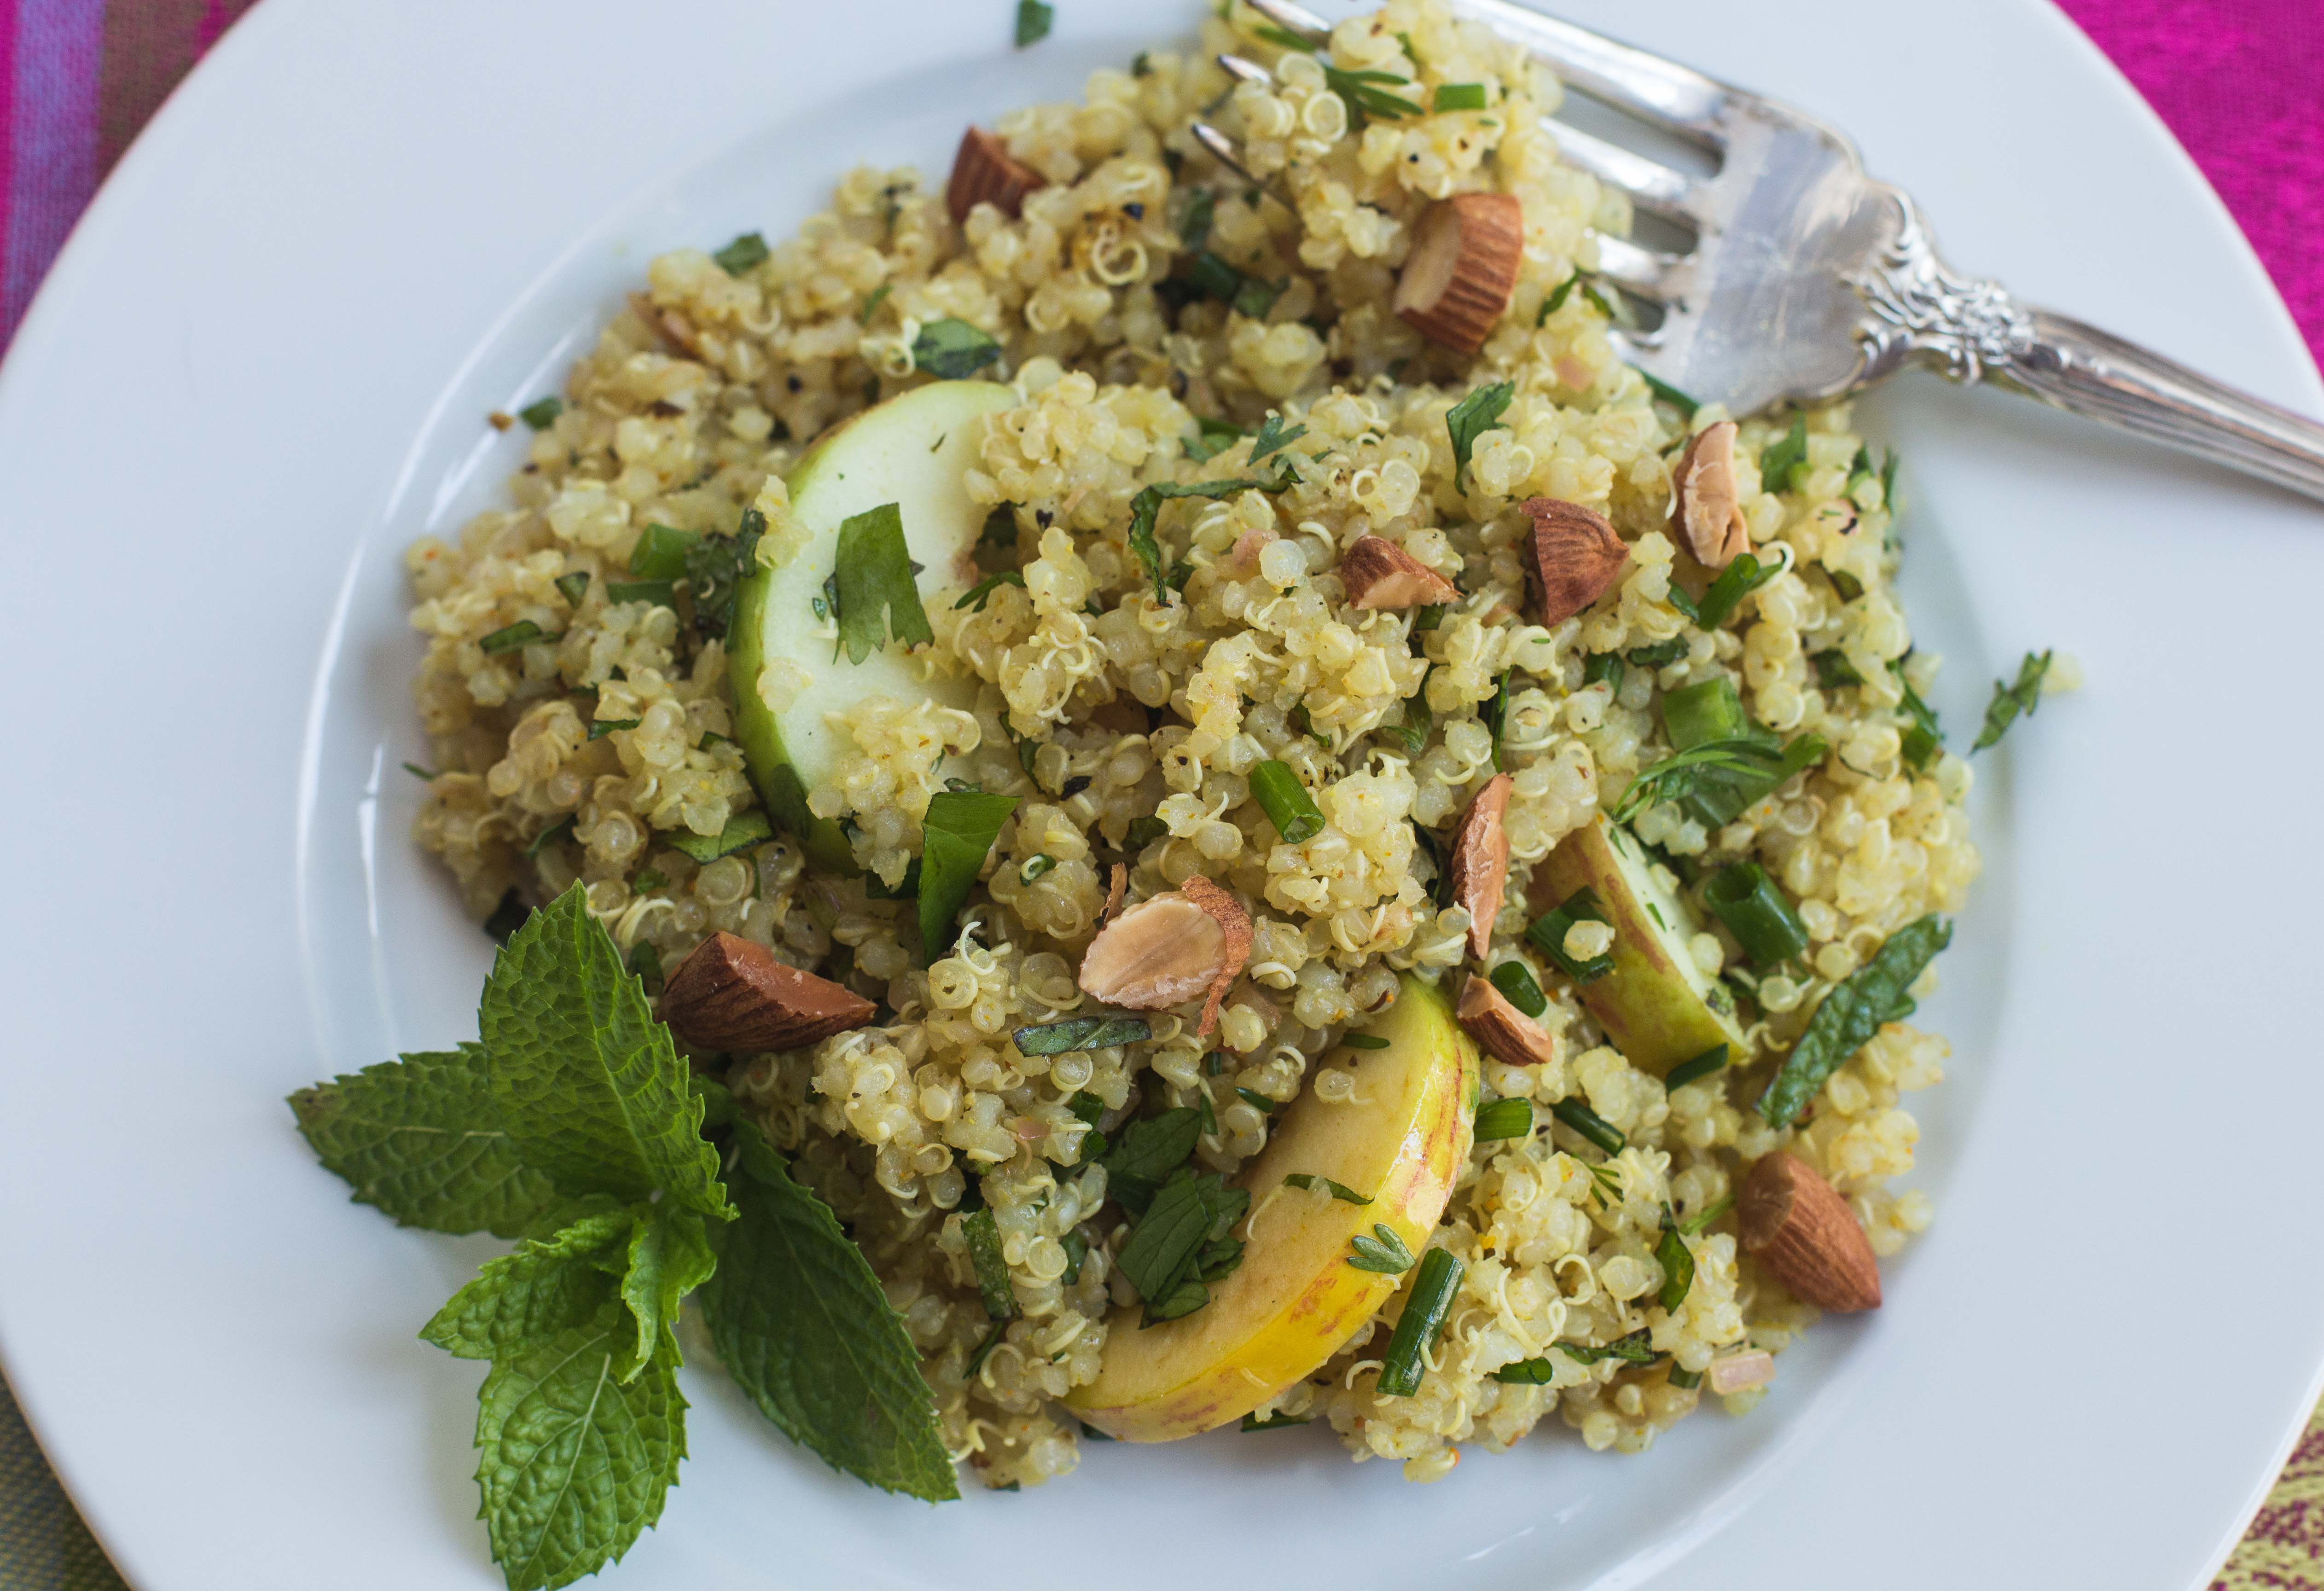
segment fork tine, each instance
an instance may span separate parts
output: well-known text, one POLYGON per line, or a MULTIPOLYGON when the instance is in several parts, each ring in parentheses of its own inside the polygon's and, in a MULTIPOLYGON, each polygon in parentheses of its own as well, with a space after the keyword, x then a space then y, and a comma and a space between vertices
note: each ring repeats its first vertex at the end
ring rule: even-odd
POLYGON ((1660 214, 1692 217, 1696 212, 1696 184, 1686 175, 1552 118, 1543 118, 1558 144, 1561 156, 1566 161, 1628 193, 1639 206, 1660 214))
POLYGON ((1663 303, 1674 296, 1679 274, 1688 262, 1683 257, 1650 250, 1623 239, 1600 234, 1598 237, 1599 263, 1596 273, 1646 299, 1663 303))
POLYGON ((1272 78, 1266 69, 1244 58, 1230 53, 1222 53, 1215 58, 1219 65, 1231 76, 1244 82, 1268 85, 1272 78))
POLYGON ((1289 0, 1244 0, 1250 8, 1266 18, 1278 28, 1305 39, 1311 44, 1320 44, 1328 40, 1332 29, 1326 21, 1289 0))
POLYGON ((1714 80, 1680 64, 1505 0, 1452 0, 1455 14, 1480 23, 1546 59, 1564 81, 1587 94, 1656 125, 1715 148, 1721 145, 1730 91, 1714 80))
POLYGON ((1211 124, 1196 121, 1189 129, 1192 136, 1214 158, 1296 216, 1298 208, 1275 186, 1254 176, 1242 164, 1240 152, 1232 139, 1211 124))

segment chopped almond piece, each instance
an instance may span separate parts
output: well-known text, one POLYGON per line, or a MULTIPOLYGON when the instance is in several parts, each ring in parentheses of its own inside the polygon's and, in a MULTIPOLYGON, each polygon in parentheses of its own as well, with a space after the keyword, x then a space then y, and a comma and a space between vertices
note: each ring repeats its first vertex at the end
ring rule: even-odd
POLYGON ((1555 1039, 1511 1003, 1482 973, 1473 972, 1467 979, 1455 1010, 1456 1020, 1484 1050, 1509 1066, 1547 1065, 1556 1059, 1555 1039))
POLYGON ((1523 251, 1523 212, 1517 196, 1506 193, 1462 194, 1433 203, 1416 224, 1413 243, 1392 299, 1393 310, 1431 341, 1464 354, 1475 354, 1509 305, 1523 251))
POLYGON ((1471 918, 1467 939, 1471 955, 1484 956, 1503 898, 1510 852, 1503 819, 1514 784, 1510 775, 1498 773, 1480 788, 1460 822, 1448 867, 1452 900, 1469 909, 1471 918))
POLYGON ((946 207, 955 224, 963 224, 979 202, 990 202, 1009 217, 1019 216, 1024 198, 1046 185, 1045 178, 1010 155, 1004 140, 972 125, 964 135, 946 189, 946 207))
POLYGON ((1826 1180, 1804 1162, 1786 1152, 1766 1154, 1754 1164, 1738 1195, 1736 1211, 1742 1246, 1797 1297, 1821 1309, 1843 1313, 1878 1308, 1882 1299, 1877 1261, 1850 1209, 1826 1180))
POLYGON ((704 357, 695 327, 686 317, 677 311, 659 309, 643 291, 633 291, 628 295, 628 302, 632 311, 668 345, 690 358, 699 361, 704 357))
POLYGON ((702 943, 669 975, 658 1007, 659 1017, 696 1049, 734 1052, 799 1049, 837 1033, 865 1025, 875 1016, 874 1005, 835 983, 789 967, 757 943, 722 931, 702 943))
POLYGON ((1117 862, 1112 865, 1108 897, 1101 912, 1099 921, 1102 925, 1120 913, 1126 892, 1129 869, 1125 863, 1117 862))
POLYGON ((1248 959, 1252 939, 1250 919, 1232 895, 1199 875, 1193 875, 1178 889, 1154 896, 1122 912, 1097 934, 1084 953, 1077 981, 1084 991, 1105 1004, 1133 1010, 1163 1009, 1207 995, 1197 1035, 1207 1034, 1217 1021, 1219 1004, 1248 959))
POLYGON ((1448 603, 1459 600, 1459 590, 1397 544, 1377 536, 1368 535, 1360 538, 1342 556, 1339 572, 1351 605, 1360 609, 1401 611, 1422 605, 1448 603))
POLYGON ((1775 1359, 1769 1352, 1754 1350, 1721 1356, 1713 1360, 1706 1371, 1706 1383, 1710 1391, 1723 1395, 1766 1384, 1773 1379, 1775 1359))
POLYGON ((1531 570, 1541 602, 1541 624, 1552 627, 1587 609, 1613 586, 1628 560, 1629 549, 1605 518, 1581 505, 1551 498, 1534 498, 1519 506, 1535 522, 1530 537, 1531 570))
POLYGON ((1749 547, 1748 526, 1740 506, 1735 459, 1736 425, 1721 420, 1692 437, 1673 474, 1674 499, 1671 524, 1674 531, 1704 566, 1720 570, 1749 547))

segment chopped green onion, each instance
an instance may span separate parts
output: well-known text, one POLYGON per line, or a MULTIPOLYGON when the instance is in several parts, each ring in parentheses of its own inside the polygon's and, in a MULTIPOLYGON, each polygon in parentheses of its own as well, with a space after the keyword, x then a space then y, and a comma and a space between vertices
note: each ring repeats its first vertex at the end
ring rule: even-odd
POLYGON ((1742 706, 1731 676, 1722 676, 1669 692, 1662 698, 1661 712, 1665 732, 1674 750, 1683 751, 1708 742, 1748 737, 1754 729, 1742 706))
POLYGON ((1384 120, 1397 120, 1423 114, 1419 106, 1378 86, 1383 84, 1411 85, 1411 79, 1380 70, 1346 70, 1327 65, 1323 68, 1326 87, 1341 97, 1350 109, 1351 118, 1360 127, 1367 115, 1384 120))
POLYGON ((1778 556, 1763 563, 1756 554, 1746 551, 1734 557, 1711 583, 1690 616, 1699 628, 1707 631, 1718 629, 1747 595, 1770 582, 1791 566, 1791 559, 1778 556))
POLYGON ((641 725, 642 719, 626 719, 622 720, 594 720, 590 722, 586 737, 589 741, 595 741, 614 732, 635 730, 641 725))
POLYGON ((1674 1065, 1665 1075, 1664 1081, 1666 1090, 1672 1092, 1692 1082, 1722 1070, 1728 1062, 1729 1046, 1723 1042, 1698 1055, 1674 1065))
POLYGON ((1489 976, 1491 984, 1514 1006, 1528 1016, 1538 1018, 1546 1011, 1547 1000, 1530 970, 1521 961, 1508 960, 1494 967, 1489 976))
POLYGON ((911 348, 916 368, 943 380, 964 379, 1001 357, 1001 345, 982 328, 955 317, 946 317, 928 323, 918 331, 911 348))
POLYGON ((1390 1041, 1384 1037, 1369 1034, 1351 1033, 1343 1035, 1341 1043, 1347 1047, 1366 1050, 1382 1050, 1390 1047, 1390 1041))
POLYGON ((1550 1108, 1552 1116, 1609 1156, 1620 1154, 1626 1146, 1626 1136, 1579 1099, 1564 1099, 1553 1103, 1550 1108))
POLYGON ((2021 714, 2031 717, 2037 706, 2043 682, 2051 667, 2054 653, 2047 649, 2038 654, 2026 652, 2014 685, 1996 680, 1993 695, 1987 709, 1983 726, 1972 745, 1972 753, 1997 743, 2021 714))
POLYGON ((1286 843, 1301 845, 1321 832, 1325 824, 1322 813, 1293 769, 1278 759, 1259 762, 1251 771, 1249 787, 1286 843))
POLYGON ((1425 1255, 1385 1353, 1377 1385, 1379 1396, 1409 1396, 1416 1392, 1425 1374, 1425 1352, 1441 1333, 1463 1275, 1463 1264, 1445 1248, 1432 1248, 1425 1255))
POLYGON ((1477 438, 1491 428, 1508 428, 1500 418, 1514 399, 1515 382, 1504 382, 1474 390, 1447 411, 1446 421, 1456 467, 1456 490, 1467 492, 1466 473, 1477 438))
POLYGON ((556 823, 545 828, 525 847, 524 855, 528 858, 535 858, 546 846, 568 835, 575 827, 576 818, 569 815, 556 823))
POLYGON ((1634 366, 1655 399, 1670 405, 1678 410, 1683 418, 1691 419, 1702 405, 1680 389, 1660 380, 1639 367, 1634 366))
POLYGON ((1439 84, 1434 91, 1433 110, 1437 113, 1482 110, 1487 108, 1487 88, 1482 83, 1439 84))
POLYGON ((1721 1197, 1697 1215, 1680 1224, 1677 1228, 1680 1233, 1688 1237, 1697 1236, 1731 1210, 1735 1204, 1734 1196, 1730 1193, 1721 1197))
POLYGON ((1674 1364, 1668 1375, 1670 1385, 1689 1390, 1699 1387, 1703 1377, 1702 1373, 1686 1371, 1674 1364))
POLYGON ((1448 604, 1425 604, 1414 611, 1413 630, 1420 632, 1433 631, 1440 628, 1448 604))
POLYGON ((1251 1414, 1243 1415, 1239 1430, 1245 1433, 1299 1427, 1310 1422, 1313 1417, 1296 1417, 1278 1412, 1263 1419, 1251 1414))
POLYGON ((1401 1237, 1385 1223, 1375 1223, 1372 1236, 1357 1235, 1351 1241, 1355 1254, 1345 1262, 1353 1268, 1381 1274, 1401 1274, 1414 1265, 1414 1256, 1401 1237))
POLYGON ((1611 951, 1578 961, 1564 950, 1563 940, 1572 926, 1580 921, 1609 922, 1592 890, 1586 886, 1536 919, 1527 927, 1526 937, 1562 971, 1576 983, 1589 983, 1613 971, 1611 951))
POLYGON ((519 418, 531 429, 536 432, 547 429, 559 418, 565 407, 561 398, 549 395, 519 410, 519 418))
POLYGON ((1655 1257, 1664 1270, 1665 1277, 1657 1295, 1657 1301, 1666 1312, 1676 1312, 1690 1291, 1695 1274, 1694 1257, 1674 1223, 1666 1205, 1663 1211, 1665 1224, 1655 1251, 1655 1257))
POLYGON ((576 571, 558 577, 553 584, 571 607, 578 608, 585 597, 592 577, 585 571, 576 571))
POLYGON ((1237 1086, 1234 1090, 1240 1098, 1264 1115, 1271 1115, 1280 1108, 1280 1103, 1266 1096, 1248 1088, 1237 1086))
POLYGON ((1014 1295, 995 1217, 989 1207, 979 1209, 963 1219, 963 1230, 983 1306, 990 1320, 1003 1321, 1015 1318, 1019 1312, 1014 1295))
POLYGON ((647 868, 637 874, 631 882, 633 893, 642 895, 666 887, 669 881, 658 869, 647 868))
POLYGON ((669 608, 675 608, 675 583, 669 580, 647 580, 632 582, 609 582, 606 588, 608 603, 615 605, 641 602, 669 608))
POLYGON ((1476 1109, 1474 1119, 1473 1142, 1480 1143, 1527 1137, 1535 1126, 1532 1100, 1524 1098, 1497 1099, 1476 1109))
POLYGON ((521 621, 484 636, 478 644, 486 655, 496 655, 534 644, 547 644, 561 639, 563 636, 544 631, 540 625, 530 621, 521 621))
POLYGON ((1722 869, 1703 886, 1703 900, 1757 965, 1766 969, 1801 953, 1808 945, 1808 934, 1796 911, 1759 864, 1745 860, 1722 869))
POLYGON ((1325 1188, 1335 1200, 1360 1206, 1367 1206, 1373 1202, 1373 1198, 1359 1194, 1345 1185, 1329 1178, 1309 1173, 1291 1173, 1283 1178, 1286 1185, 1311 1191, 1319 1186, 1325 1188))
POLYGON ((1787 1127, 1840 1066, 1873 1037, 1885 1023, 1902 1020, 1916 1008, 1908 989, 1950 941, 1950 925, 1931 913, 1893 933, 1865 964, 1830 990, 1810 1017, 1806 1027, 1757 1103, 1758 1112, 1772 1127, 1787 1127))
POLYGON ((729 276, 739 277, 770 258, 770 250, 762 235, 755 231, 739 235, 724 248, 713 253, 712 257, 729 276))
POLYGON ((1090 1016, 1072 1019, 1054 1024, 1019 1027, 1010 1035, 1020 1053, 1028 1055, 1047 1055, 1108 1047, 1143 1041, 1151 1037, 1151 1025, 1145 1018, 1090 1016))
POLYGON ((706 865, 735 852, 761 843, 772 836, 772 825, 764 809, 754 808, 732 817, 717 836, 706 837, 688 832, 673 832, 663 837, 665 842, 699 864, 706 865))
POLYGON ((640 578, 669 581, 685 577, 687 571, 687 554, 703 539, 698 532, 681 530, 657 522, 650 523, 632 547, 629 561, 629 573, 640 578))
POLYGON ((1022 571, 1010 570, 990 575, 973 587, 954 603, 954 612, 967 608, 982 613, 992 593, 1002 585, 1013 585, 1020 589, 1025 587, 1026 582, 1022 571))
POLYGON ((1759 460, 1763 491, 1779 492, 1790 490, 1793 472, 1806 463, 1808 448, 1805 418, 1803 414, 1794 418, 1789 430, 1784 436, 1764 448, 1759 460))
POLYGON ((405 761, 401 765, 405 771, 426 782, 431 782, 439 776, 436 773, 410 761, 405 761))
POLYGON ((1642 667, 1660 668, 1686 658, 1690 650, 1690 644, 1684 636, 1674 636, 1664 640, 1634 648, 1625 655, 1630 663, 1642 667))
POLYGON ((1826 690, 1863 685, 1865 679, 1849 660, 1845 653, 1838 648, 1829 648, 1812 655, 1809 660, 1814 668, 1820 687, 1826 690))

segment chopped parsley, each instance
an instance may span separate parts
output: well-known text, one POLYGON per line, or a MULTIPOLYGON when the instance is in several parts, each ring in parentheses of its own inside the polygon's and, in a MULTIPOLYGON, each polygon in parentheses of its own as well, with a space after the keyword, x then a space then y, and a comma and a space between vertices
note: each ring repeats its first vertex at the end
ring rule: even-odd
POLYGON ((739 235, 724 248, 714 253, 713 258, 729 276, 740 277, 770 258, 770 250, 762 235, 755 231, 739 235))
POLYGON ((859 664, 883 647, 890 635, 901 647, 934 641, 934 634, 919 599, 897 503, 888 503, 848 518, 840 525, 835 563, 835 605, 841 646, 852 664, 859 664))
POLYGON ((1001 344, 985 331, 959 317, 946 317, 925 325, 915 338, 911 347, 916 368, 943 380, 963 379, 999 359, 1002 352, 1001 344))
POLYGON ((1472 391, 1446 413, 1446 425, 1452 444, 1456 470, 1456 488, 1467 492, 1466 474, 1477 438, 1492 428, 1508 428, 1500 418, 1514 399, 1515 382, 1502 382, 1472 391))
POLYGON ((1998 743, 2019 716, 2031 716, 2036 709, 2043 680, 2051 667, 2054 652, 2046 650, 2037 654, 2029 651, 2024 658, 2014 685, 1996 680, 1993 696, 1987 708, 1983 725, 1971 748, 1972 753, 1998 743))

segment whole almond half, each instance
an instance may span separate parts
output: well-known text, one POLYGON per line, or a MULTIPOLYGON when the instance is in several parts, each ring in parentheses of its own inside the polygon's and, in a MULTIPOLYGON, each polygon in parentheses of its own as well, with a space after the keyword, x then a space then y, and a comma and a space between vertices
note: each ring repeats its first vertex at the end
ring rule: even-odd
POLYGON ((658 1008, 659 1017, 695 1049, 747 1053, 802 1048, 834 1034, 868 1025, 876 1012, 873 1004, 835 983, 790 967, 757 943, 724 932, 714 934, 689 954, 668 978, 658 1008))
POLYGON ((1748 525, 1740 507, 1735 460, 1736 425, 1722 420, 1696 434, 1688 444, 1674 473, 1674 500, 1671 523, 1674 532, 1704 566, 1720 570, 1749 547, 1748 525))
POLYGON ((1413 242, 1392 299, 1392 309, 1431 341, 1467 355, 1475 354, 1509 306, 1523 252, 1524 221, 1521 202, 1511 193, 1472 193, 1455 196, 1432 203, 1416 224, 1413 242))
POLYGON ((1868 1240, 1846 1203, 1826 1180, 1798 1157, 1777 1151, 1755 1163, 1738 1197, 1737 1212, 1741 1246, 1796 1296, 1826 1311, 1853 1312, 1877 1308, 1882 1302, 1877 1265, 1868 1240))
POLYGON ((972 125, 963 137, 947 185, 946 207, 955 224, 964 224, 977 203, 991 202, 1010 218, 1019 216, 1025 198, 1047 184, 1045 178, 1010 155, 1004 140, 972 125))
POLYGON ((1207 1034, 1217 1021, 1219 1004, 1248 960, 1252 939, 1250 920, 1232 895, 1199 875, 1191 875, 1177 890, 1157 894, 1122 911, 1099 932, 1084 952, 1078 977, 1079 987, 1099 1001, 1125 1009, 1151 1010, 1177 1006, 1202 995, 1206 998, 1197 1034, 1207 1034))
POLYGON ((1482 972, 1470 973, 1455 1009, 1456 1019, 1481 1048, 1509 1066, 1548 1065, 1556 1059, 1555 1039, 1515 1007, 1482 972))
POLYGON ((1503 819, 1513 787, 1512 777, 1498 773, 1481 787, 1461 819, 1447 867, 1452 899, 1471 911, 1468 943, 1471 955, 1484 956, 1503 899, 1510 852, 1503 819))
POLYGON ((1360 609, 1403 611, 1417 606, 1453 602, 1461 596, 1457 588, 1397 544, 1375 535, 1361 536, 1342 556, 1339 572, 1351 605, 1360 609))
POLYGON ((1554 626, 1590 607, 1617 582, 1630 556, 1628 548, 1606 519, 1581 504, 1548 498, 1535 498, 1525 501, 1519 507, 1535 523, 1530 537, 1530 572, 1541 602, 1541 624, 1554 626))

